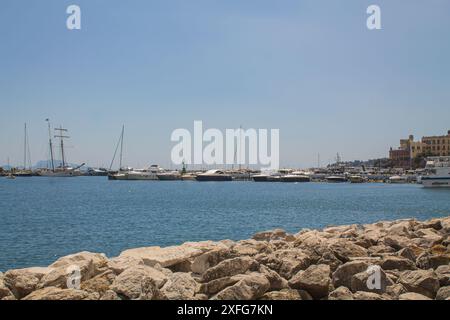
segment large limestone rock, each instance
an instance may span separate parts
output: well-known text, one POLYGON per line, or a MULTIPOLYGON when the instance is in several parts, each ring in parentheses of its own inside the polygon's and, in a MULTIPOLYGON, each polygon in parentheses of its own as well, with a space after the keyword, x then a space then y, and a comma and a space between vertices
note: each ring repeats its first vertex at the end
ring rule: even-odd
POLYGON ((383 259, 381 263, 381 267, 385 270, 397 270, 401 271, 408 270, 413 270, 417 269, 415 263, 409 259, 403 257, 393 256, 388 256, 383 259))
POLYGON ((121 274, 122 272, 131 267, 139 265, 144 265, 144 261, 140 258, 138 258, 130 256, 119 256, 121 257, 117 257, 110 259, 107 263, 107 267, 110 269, 117 275, 121 274))
POLYGON ((232 250, 232 254, 235 256, 254 256, 261 253, 265 253, 267 254, 272 252, 273 250, 271 243, 251 239, 247 240, 242 240, 237 243, 231 248, 232 250))
POLYGON ((300 271, 290 279, 289 284, 291 288, 297 289, 301 289, 307 291, 313 298, 318 299, 328 296, 331 281, 330 276, 330 266, 321 264, 323 265, 313 265, 309 267, 304 271, 300 271))
POLYGON ((211 295, 215 294, 221 291, 227 287, 233 285, 239 281, 245 276, 243 275, 237 275, 235 276, 228 276, 212 280, 206 283, 202 283, 199 290, 202 294, 211 295))
POLYGON ((264 265, 260 265, 259 272, 264 275, 265 275, 268 280, 270 284, 270 289, 271 291, 278 290, 276 291, 281 290, 287 288, 288 288, 288 281, 280 276, 276 271, 272 270, 264 265))
POLYGON ((0 300, 8 296, 12 296, 12 293, 9 288, 5 285, 3 280, 4 276, 0 271, 0 300))
POLYGON ((307 249, 314 248, 327 247, 328 241, 333 235, 329 233, 324 232, 320 232, 316 230, 303 230, 296 235, 295 234, 296 239, 293 243, 295 247, 302 249, 307 249))
POLYGON ((108 290, 101 296, 100 300, 122 300, 117 294, 117 293, 112 290, 108 290))
POLYGON ((335 288, 342 286, 349 288, 351 287, 351 280, 354 275, 362 272, 367 270, 369 266, 368 262, 362 261, 352 261, 344 264, 337 268, 337 270, 333 273, 332 277, 332 281, 335 288))
POLYGON ((345 286, 341 286, 329 293, 328 300, 353 300, 353 295, 351 291, 346 287, 345 286))
POLYGON ((268 241, 281 240, 291 242, 289 241, 294 241, 296 238, 292 235, 287 234, 285 230, 279 229, 274 229, 276 230, 271 230, 257 233, 251 237, 255 240, 260 241, 268 241))
POLYGON ((392 300, 392 298, 387 295, 381 295, 376 293, 363 291, 359 291, 353 294, 354 301, 355 300, 373 300, 377 301, 386 300, 392 300))
POLYGON ((410 238, 414 236, 414 227, 417 223, 417 221, 413 220, 401 220, 397 221, 394 221, 391 225, 390 227, 386 228, 386 233, 389 235, 400 236, 410 238))
POLYGON ((266 277, 258 273, 252 273, 247 275, 241 280, 232 286, 228 287, 221 291, 211 299, 215 300, 254 300, 259 298, 263 296, 266 291, 270 288, 270 284, 266 277))
POLYGON ((386 235, 388 236, 384 237, 383 242, 385 245, 390 246, 396 250, 400 250, 406 247, 408 247, 414 245, 414 243, 408 238, 403 236, 395 235, 386 235))
POLYGON ((348 240, 342 239, 338 239, 329 245, 329 249, 333 252, 338 259, 345 263, 349 261, 354 257, 367 257, 368 253, 366 249, 360 246, 355 244, 348 240))
POLYGON ((417 258, 416 263, 419 268, 424 269, 431 269, 429 268, 435 269, 442 265, 449 265, 450 263, 450 254, 448 253, 438 254, 434 254, 429 251, 423 253, 417 258))
POLYGON ((139 265, 127 269, 118 276, 115 279, 110 288, 120 296, 122 296, 128 299, 137 299, 143 295, 145 290, 150 282, 155 284, 156 288, 160 288, 164 285, 167 280, 167 276, 163 273, 151 267, 145 265, 143 266, 139 265))
POLYGON ((391 254, 395 253, 395 249, 389 246, 383 245, 385 244, 381 244, 379 245, 375 245, 366 249, 368 250, 368 254, 373 257, 382 257, 386 255, 387 254, 391 254))
POLYGON ((300 249, 294 248, 296 249, 287 249, 279 250, 267 255, 261 255, 254 257, 258 262, 267 266, 271 269, 274 270, 284 278, 289 279, 300 270, 304 270, 311 265, 311 259, 308 253, 300 249))
POLYGON ((414 262, 417 258, 417 255, 415 251, 408 247, 406 248, 404 248, 398 251, 397 254, 400 257, 402 257, 410 260, 414 262))
POLYGON ((406 271, 402 273, 398 281, 400 283, 405 287, 407 291, 412 292, 418 293, 426 296, 432 299, 435 297, 438 290, 440 286, 438 278, 435 272, 431 270, 424 270, 406 271))
POLYGON ((383 269, 375 265, 373 268, 359 273, 354 275, 351 279, 351 291, 355 292, 360 291, 372 292, 380 294, 385 293, 388 286, 394 285, 394 283, 386 274, 383 269))
POLYGON ((449 234, 450 232, 450 217, 445 217, 447 218, 443 218, 441 221, 442 230, 447 234, 449 234))
POLYGON ((431 300, 430 298, 421 294, 412 292, 408 292, 400 295, 398 299, 401 300, 413 301, 416 300, 431 300))
POLYGON ((92 293, 97 293, 101 295, 102 295, 106 294, 104 293, 109 290, 116 277, 116 276, 112 270, 108 270, 88 280, 81 283, 81 290, 92 293))
POLYGON ((444 286, 446 287, 441 287, 438 291, 436 295, 436 300, 445 300, 449 298, 450 296, 450 286, 444 286))
POLYGON ((78 278, 78 271, 82 281, 85 281, 103 272, 107 269, 107 259, 103 254, 87 252, 78 253, 63 257, 59 259, 49 266, 50 271, 43 276, 38 286, 40 288, 48 287, 51 286, 66 289, 69 282, 70 284, 72 278, 78 278))
POLYGON ((435 271, 439 280, 440 286, 450 286, 450 264, 448 265, 442 265, 437 268, 436 269, 435 271))
POLYGON ((437 244, 441 243, 443 239, 443 236, 437 231, 431 228, 427 228, 429 229, 421 229, 415 232, 418 237, 413 241, 417 244, 422 247, 430 247, 437 244))
POLYGON ((47 288, 40 289, 33 292, 24 298, 23 300, 95 300, 99 298, 95 295, 92 295, 85 291, 73 289, 64 289, 53 287, 45 287, 47 288))
POLYGON ((273 291, 267 292, 259 299, 262 300, 311 300, 312 298, 305 292, 300 291, 302 290, 298 290, 286 288, 279 291, 273 291))
POLYGON ((33 267, 35 268, 28 268, 11 270, 5 273, 3 280, 4 284, 13 294, 17 299, 21 299, 29 294, 37 288, 40 280, 49 273, 49 269, 47 268, 33 267))
POLYGON ((386 293, 394 299, 398 299, 401 294, 407 293, 407 292, 403 285, 396 283, 396 284, 389 286, 386 289, 386 293))
POLYGON ((381 240, 384 235, 385 237, 385 232, 379 228, 375 227, 371 227, 369 228, 365 228, 364 234, 363 232, 360 237, 365 240, 369 242, 373 245, 378 245, 379 241, 381 240))
POLYGON ((194 280, 190 274, 186 273, 174 273, 169 277, 167 281, 161 289, 162 294, 163 294, 170 300, 192 300, 197 292, 199 288, 199 284, 194 280))
POLYGON ((143 260, 144 264, 148 266, 154 266, 155 264, 159 264, 163 267, 172 267, 186 262, 208 251, 219 248, 226 247, 223 243, 208 241, 201 242, 188 242, 178 246, 165 247, 163 248, 156 246, 131 249, 123 251, 119 257, 131 257, 143 260))
POLYGON ((218 249, 212 250, 196 257, 191 265, 191 271, 202 275, 206 270, 231 257, 231 250, 227 248, 220 248, 218 249))
POLYGON ((327 252, 323 253, 319 260, 318 259, 317 264, 325 264, 329 266, 330 266, 331 271, 334 272, 339 266, 343 264, 342 261, 338 259, 335 255, 335 254, 330 251, 325 251, 327 252))
POLYGON ((239 257, 225 260, 221 262, 215 266, 209 269, 204 272, 201 278, 202 282, 208 282, 212 280, 224 277, 231 276, 244 273, 249 270, 257 267, 258 263, 253 259, 247 256, 239 257))

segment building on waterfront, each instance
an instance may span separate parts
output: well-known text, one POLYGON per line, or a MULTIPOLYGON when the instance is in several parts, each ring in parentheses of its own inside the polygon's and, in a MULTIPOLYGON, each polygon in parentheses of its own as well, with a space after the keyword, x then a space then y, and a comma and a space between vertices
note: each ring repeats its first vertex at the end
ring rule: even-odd
POLYGON ((450 130, 448 130, 447 135, 437 136, 425 136, 419 141, 414 141, 414 136, 410 135, 407 139, 401 139, 399 148, 397 149, 390 148, 389 155, 390 160, 393 167, 406 168, 404 169, 411 168, 416 159, 427 156, 450 156, 450 130))

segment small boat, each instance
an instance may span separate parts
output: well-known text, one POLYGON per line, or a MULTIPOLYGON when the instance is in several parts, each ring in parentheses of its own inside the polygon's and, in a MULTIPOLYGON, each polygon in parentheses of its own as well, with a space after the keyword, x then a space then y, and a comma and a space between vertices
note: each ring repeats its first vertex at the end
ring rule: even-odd
POLYGON ((363 183, 367 182, 367 178, 363 176, 359 175, 352 175, 350 176, 349 177, 349 181, 352 183, 363 183))
POLYGON ((197 175, 195 179, 198 181, 232 181, 232 176, 228 174, 227 175, 224 171, 218 170, 209 170, 205 172, 197 175))
POLYGON ((107 169, 101 168, 89 168, 87 172, 88 175, 91 176, 108 176, 109 172, 107 169))
POLYGON ((306 175, 294 174, 290 174, 282 176, 279 178, 281 182, 310 182, 311 178, 310 177, 306 175))
POLYGON ((172 171, 170 172, 165 172, 157 174, 157 178, 162 181, 170 181, 181 180, 181 174, 177 171, 172 171))
POLYGON ((396 175, 388 178, 388 182, 394 184, 403 184, 408 183, 408 179, 407 176, 404 176, 396 175))
POLYGON ((258 182, 275 182, 280 181, 280 178, 282 176, 278 173, 273 173, 271 174, 263 174, 253 175, 252 177, 253 181, 258 182))
POLYGON ((450 157, 432 157, 428 158, 427 157, 426 170, 432 173, 426 176, 421 176, 420 180, 422 184, 425 188, 435 188, 450 187, 450 157))
POLYGON ((334 183, 342 183, 347 182, 347 178, 345 176, 341 175, 335 175, 331 176, 327 176, 326 178, 327 182, 334 183))
POLYGON ((16 176, 12 174, 8 174, 6 177, 6 179, 16 179, 16 176))
POLYGON ((17 177, 29 177, 33 176, 33 171, 29 170, 18 170, 20 171, 16 171, 14 175, 17 177))

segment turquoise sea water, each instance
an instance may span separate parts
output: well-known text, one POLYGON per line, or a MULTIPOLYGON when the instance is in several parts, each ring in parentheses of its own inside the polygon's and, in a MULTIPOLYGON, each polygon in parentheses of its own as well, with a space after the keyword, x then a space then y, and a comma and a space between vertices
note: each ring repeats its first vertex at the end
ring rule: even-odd
POLYGON ((331 225, 362 223, 413 217, 421 219, 450 215, 450 190, 429 190, 417 185, 297 183, 212 182, 178 181, 108 181, 106 177, 52 178, 33 177, 13 180, 0 178, 0 271, 30 266, 46 266, 61 256, 85 250, 105 253, 109 256, 115 256, 127 248, 158 245, 164 246, 199 240, 246 239, 256 232, 276 228, 282 228, 294 234, 302 228, 319 228, 331 225))

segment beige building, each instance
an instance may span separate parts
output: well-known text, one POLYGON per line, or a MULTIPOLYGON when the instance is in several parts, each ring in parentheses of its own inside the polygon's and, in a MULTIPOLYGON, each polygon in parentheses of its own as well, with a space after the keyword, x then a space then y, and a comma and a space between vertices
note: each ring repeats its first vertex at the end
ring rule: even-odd
POLYGON ((435 136, 423 137, 421 143, 422 153, 429 153, 435 156, 450 156, 450 130, 449 130, 447 135, 443 136, 435 136))
POLYGON ((390 149, 390 158, 394 166, 403 167, 408 168, 411 164, 411 159, 414 159, 422 155, 437 156, 450 156, 450 130, 448 130, 447 135, 422 137, 421 141, 414 141, 414 136, 410 135, 407 139, 400 139, 400 147, 397 149, 390 149))

